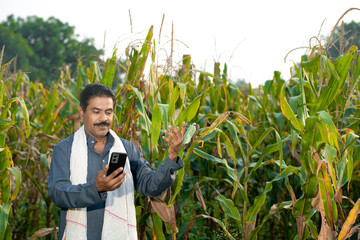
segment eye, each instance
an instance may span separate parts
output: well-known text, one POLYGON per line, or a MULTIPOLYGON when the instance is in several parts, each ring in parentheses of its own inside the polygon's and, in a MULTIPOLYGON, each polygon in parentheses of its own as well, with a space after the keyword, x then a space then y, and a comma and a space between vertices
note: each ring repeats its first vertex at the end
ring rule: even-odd
POLYGON ((110 115, 114 112, 110 110, 105 112, 107 115, 110 115))

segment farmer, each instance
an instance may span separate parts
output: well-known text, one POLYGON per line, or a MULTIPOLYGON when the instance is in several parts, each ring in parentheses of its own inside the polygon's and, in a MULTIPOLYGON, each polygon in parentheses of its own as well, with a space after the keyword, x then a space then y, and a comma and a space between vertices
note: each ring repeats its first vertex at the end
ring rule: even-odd
POLYGON ((59 143, 54 147, 48 181, 48 187, 49 195, 56 205, 61 207, 59 231, 59 239, 137 239, 135 206, 134 205, 134 187, 138 193, 149 196, 157 196, 173 184, 175 176, 174 172, 182 168, 184 164, 178 156, 179 150, 184 138, 185 124, 184 122, 180 131, 175 127, 170 127, 163 139, 169 144, 168 155, 156 172, 152 170, 148 162, 143 158, 141 153, 131 142, 119 138, 110 128, 112 122, 115 103, 115 95, 109 87, 98 84, 92 84, 86 86, 80 95, 80 104, 79 111, 84 125, 77 132, 59 143), (123 173, 116 177, 114 177, 124 169, 120 168, 107 177, 109 155, 113 152, 125 152, 128 156, 123 173))

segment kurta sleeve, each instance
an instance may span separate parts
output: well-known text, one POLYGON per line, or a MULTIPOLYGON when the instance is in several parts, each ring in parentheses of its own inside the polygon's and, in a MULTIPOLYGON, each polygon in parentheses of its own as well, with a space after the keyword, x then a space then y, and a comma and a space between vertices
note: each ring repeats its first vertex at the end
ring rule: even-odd
POLYGON ((97 190, 95 183, 95 181, 91 181, 84 184, 72 185, 70 181, 70 158, 72 141, 71 137, 62 141, 55 146, 53 152, 49 174, 48 183, 48 192, 50 197, 57 206, 65 208, 82 208, 90 206, 98 203, 106 199, 106 194, 100 194, 97 190))
POLYGON ((159 167, 157 171, 155 171, 151 168, 149 164, 143 157, 140 151, 136 147, 136 146, 127 140, 121 139, 127 152, 130 161, 131 169, 134 180, 134 185, 137 192, 143 195, 154 197, 159 195, 166 189, 172 185, 175 179, 175 171, 183 168, 184 164, 180 158, 177 159, 177 162, 172 161, 168 156, 159 167))

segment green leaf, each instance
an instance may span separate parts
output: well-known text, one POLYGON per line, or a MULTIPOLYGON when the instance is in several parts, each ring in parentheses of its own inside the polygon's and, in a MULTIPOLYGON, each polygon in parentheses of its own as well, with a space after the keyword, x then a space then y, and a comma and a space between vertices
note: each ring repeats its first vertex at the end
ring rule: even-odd
POLYGON ((294 128, 301 132, 304 131, 304 125, 295 115, 291 108, 287 102, 283 93, 281 93, 280 96, 280 106, 283 114, 291 123, 294 128))
POLYGON ((57 85, 60 89, 67 100, 76 108, 78 108, 80 105, 80 103, 77 97, 73 95, 70 89, 68 88, 66 88, 60 84, 57 84, 57 85))
POLYGON ((251 95, 249 95, 249 98, 251 101, 252 102, 258 107, 259 107, 259 109, 263 110, 264 108, 263 107, 259 102, 255 96, 251 95))
POLYGON ((160 108, 162 119, 162 124, 163 128, 167 129, 168 127, 168 113, 169 105, 167 104, 162 104, 158 103, 159 108, 160 108))
POLYGON ((221 206, 223 210, 226 215, 232 218, 237 222, 239 228, 241 225, 241 218, 240 214, 238 210, 235 206, 233 201, 232 200, 227 198, 221 194, 219 192, 219 195, 215 197, 220 203, 221 206))
POLYGON ((0 239, 4 239, 6 228, 8 222, 8 218, 11 207, 11 203, 10 201, 3 204, 0 204, 0 239))
POLYGON ((29 137, 30 133, 30 123, 28 110, 25 103, 23 98, 21 97, 17 97, 15 98, 19 101, 21 108, 22 115, 24 123, 24 126, 26 137, 29 137))
POLYGON ((10 201, 13 201, 16 197, 20 189, 21 177, 21 170, 16 166, 14 167, 7 168, 8 171, 14 176, 15 180, 15 185, 12 196, 11 197, 10 201))
POLYGON ((163 223, 160 217, 156 214, 153 214, 151 215, 154 223, 153 227, 155 228, 153 239, 164 240, 165 240, 165 236, 163 232, 163 223))
MULTIPOLYGON (((249 208, 245 218, 245 222, 248 222, 255 223, 255 218, 264 204, 265 204, 266 197, 266 193, 263 193, 256 197, 255 196, 254 204, 249 208)), ((266 182, 266 188, 272 188, 272 184, 268 182, 267 184, 266 182)))
POLYGON ((153 108, 152 117, 152 124, 151 137, 152 147, 154 148, 157 146, 160 133, 161 127, 161 118, 162 118, 160 109, 158 105, 159 104, 154 104, 153 108))
POLYGON ((53 127, 54 123, 53 115, 55 111, 55 107, 58 102, 58 92, 57 87, 55 84, 52 92, 51 93, 50 99, 48 100, 46 110, 44 120, 45 118, 45 122, 43 126, 43 130, 46 134, 50 134, 53 127))
POLYGON ((179 90, 179 86, 176 86, 174 90, 171 92, 171 96, 169 108, 168 113, 168 122, 172 123, 173 116, 172 116, 175 110, 175 105, 178 99, 180 94, 179 90))
POLYGON ((195 125, 197 124, 193 123, 195 124, 190 125, 187 129, 184 136, 183 145, 185 145, 189 143, 190 143, 191 140, 196 130, 196 126, 195 125))
POLYGON ((233 161, 234 164, 236 167, 237 161, 234 148, 231 142, 230 141, 229 137, 223 132, 222 134, 223 138, 226 148, 227 151, 230 157, 233 161))
POLYGON ((177 180, 175 184, 174 183, 175 189, 173 193, 169 202, 169 206, 171 206, 175 203, 175 199, 177 195, 180 191, 183 184, 183 180, 185 175, 185 171, 183 167, 182 169, 178 170, 177 173, 177 180))
POLYGON ((39 182, 31 173, 29 170, 24 170, 24 174, 28 177, 39 191, 41 195, 46 203, 50 204, 50 200, 48 196, 39 182))
POLYGON ((225 224, 221 221, 218 219, 208 215, 201 215, 202 217, 210 219, 217 223, 223 230, 226 234, 229 239, 235 240, 235 239, 226 228, 225 224))
POLYGON ((343 56, 340 59, 334 66, 325 56, 322 56, 323 61, 331 72, 331 77, 328 83, 321 92, 320 96, 316 101, 314 106, 312 110, 313 113, 318 112, 326 109, 333 102, 336 97, 342 90, 350 69, 354 55, 354 51, 355 53, 358 47, 354 46, 349 49, 347 53, 343 56))
POLYGON ((325 111, 320 111, 319 114, 319 116, 322 121, 322 123, 324 123, 326 127, 323 131, 324 131, 323 135, 328 137, 328 142, 331 146, 336 148, 339 152, 340 151, 338 143, 338 138, 339 140, 340 136, 334 123, 330 115, 325 111))
POLYGON ((180 127, 183 121, 188 122, 190 122, 196 115, 198 111, 200 104, 201 99, 203 95, 204 94, 210 89, 208 88, 207 88, 188 105, 190 106, 187 107, 179 113, 179 115, 176 121, 176 125, 179 127, 180 127))
POLYGON ((94 74, 95 72, 96 79, 92 79, 94 80, 98 80, 91 83, 95 83, 97 82, 101 83, 102 81, 102 75, 99 65, 97 61, 93 61, 91 62, 91 66, 94 70, 94 74))
POLYGON ((257 235, 260 230, 266 222, 269 219, 275 214, 277 213, 285 207, 291 205, 291 201, 285 201, 287 202, 283 202, 279 205, 273 205, 273 207, 271 207, 269 214, 265 215, 261 224, 253 230, 251 232, 249 238, 249 240, 255 240, 257 237, 257 235))
POLYGON ((232 180, 238 184, 238 187, 242 196, 245 201, 248 201, 248 198, 243 186, 242 185, 238 180, 238 178, 236 170, 227 165, 227 161, 224 159, 217 158, 196 148, 194 148, 194 153, 203 158, 214 162, 223 164, 226 168, 225 169, 228 175, 232 180))
POLYGON ((114 49, 112 57, 106 61, 103 71, 103 76, 101 80, 100 79, 100 83, 109 87, 112 88, 112 85, 116 69, 116 49, 114 49))

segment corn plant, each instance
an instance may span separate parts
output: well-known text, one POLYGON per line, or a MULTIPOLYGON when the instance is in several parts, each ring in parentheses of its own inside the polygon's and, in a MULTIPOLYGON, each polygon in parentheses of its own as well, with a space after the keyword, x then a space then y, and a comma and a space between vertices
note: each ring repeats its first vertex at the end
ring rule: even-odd
MULTIPOLYGON (((22 97, 10 97, 8 86, 3 77, 6 70, 10 63, 7 63, 1 66, 1 61, 4 49, 3 47, 0 57, 0 105, 1 113, 0 136, 0 187, 1 191, 0 196, 0 239, 11 239, 11 229, 8 221, 12 216, 12 210, 13 202, 16 198, 19 192, 21 180, 21 171, 19 167, 14 164, 11 150, 6 142, 7 132, 12 128, 18 129, 24 133, 21 140, 24 142, 29 135, 29 130, 30 126, 29 121, 29 115, 24 101, 22 97)), ((20 74, 14 80, 18 82, 18 80, 27 76, 20 74)))

